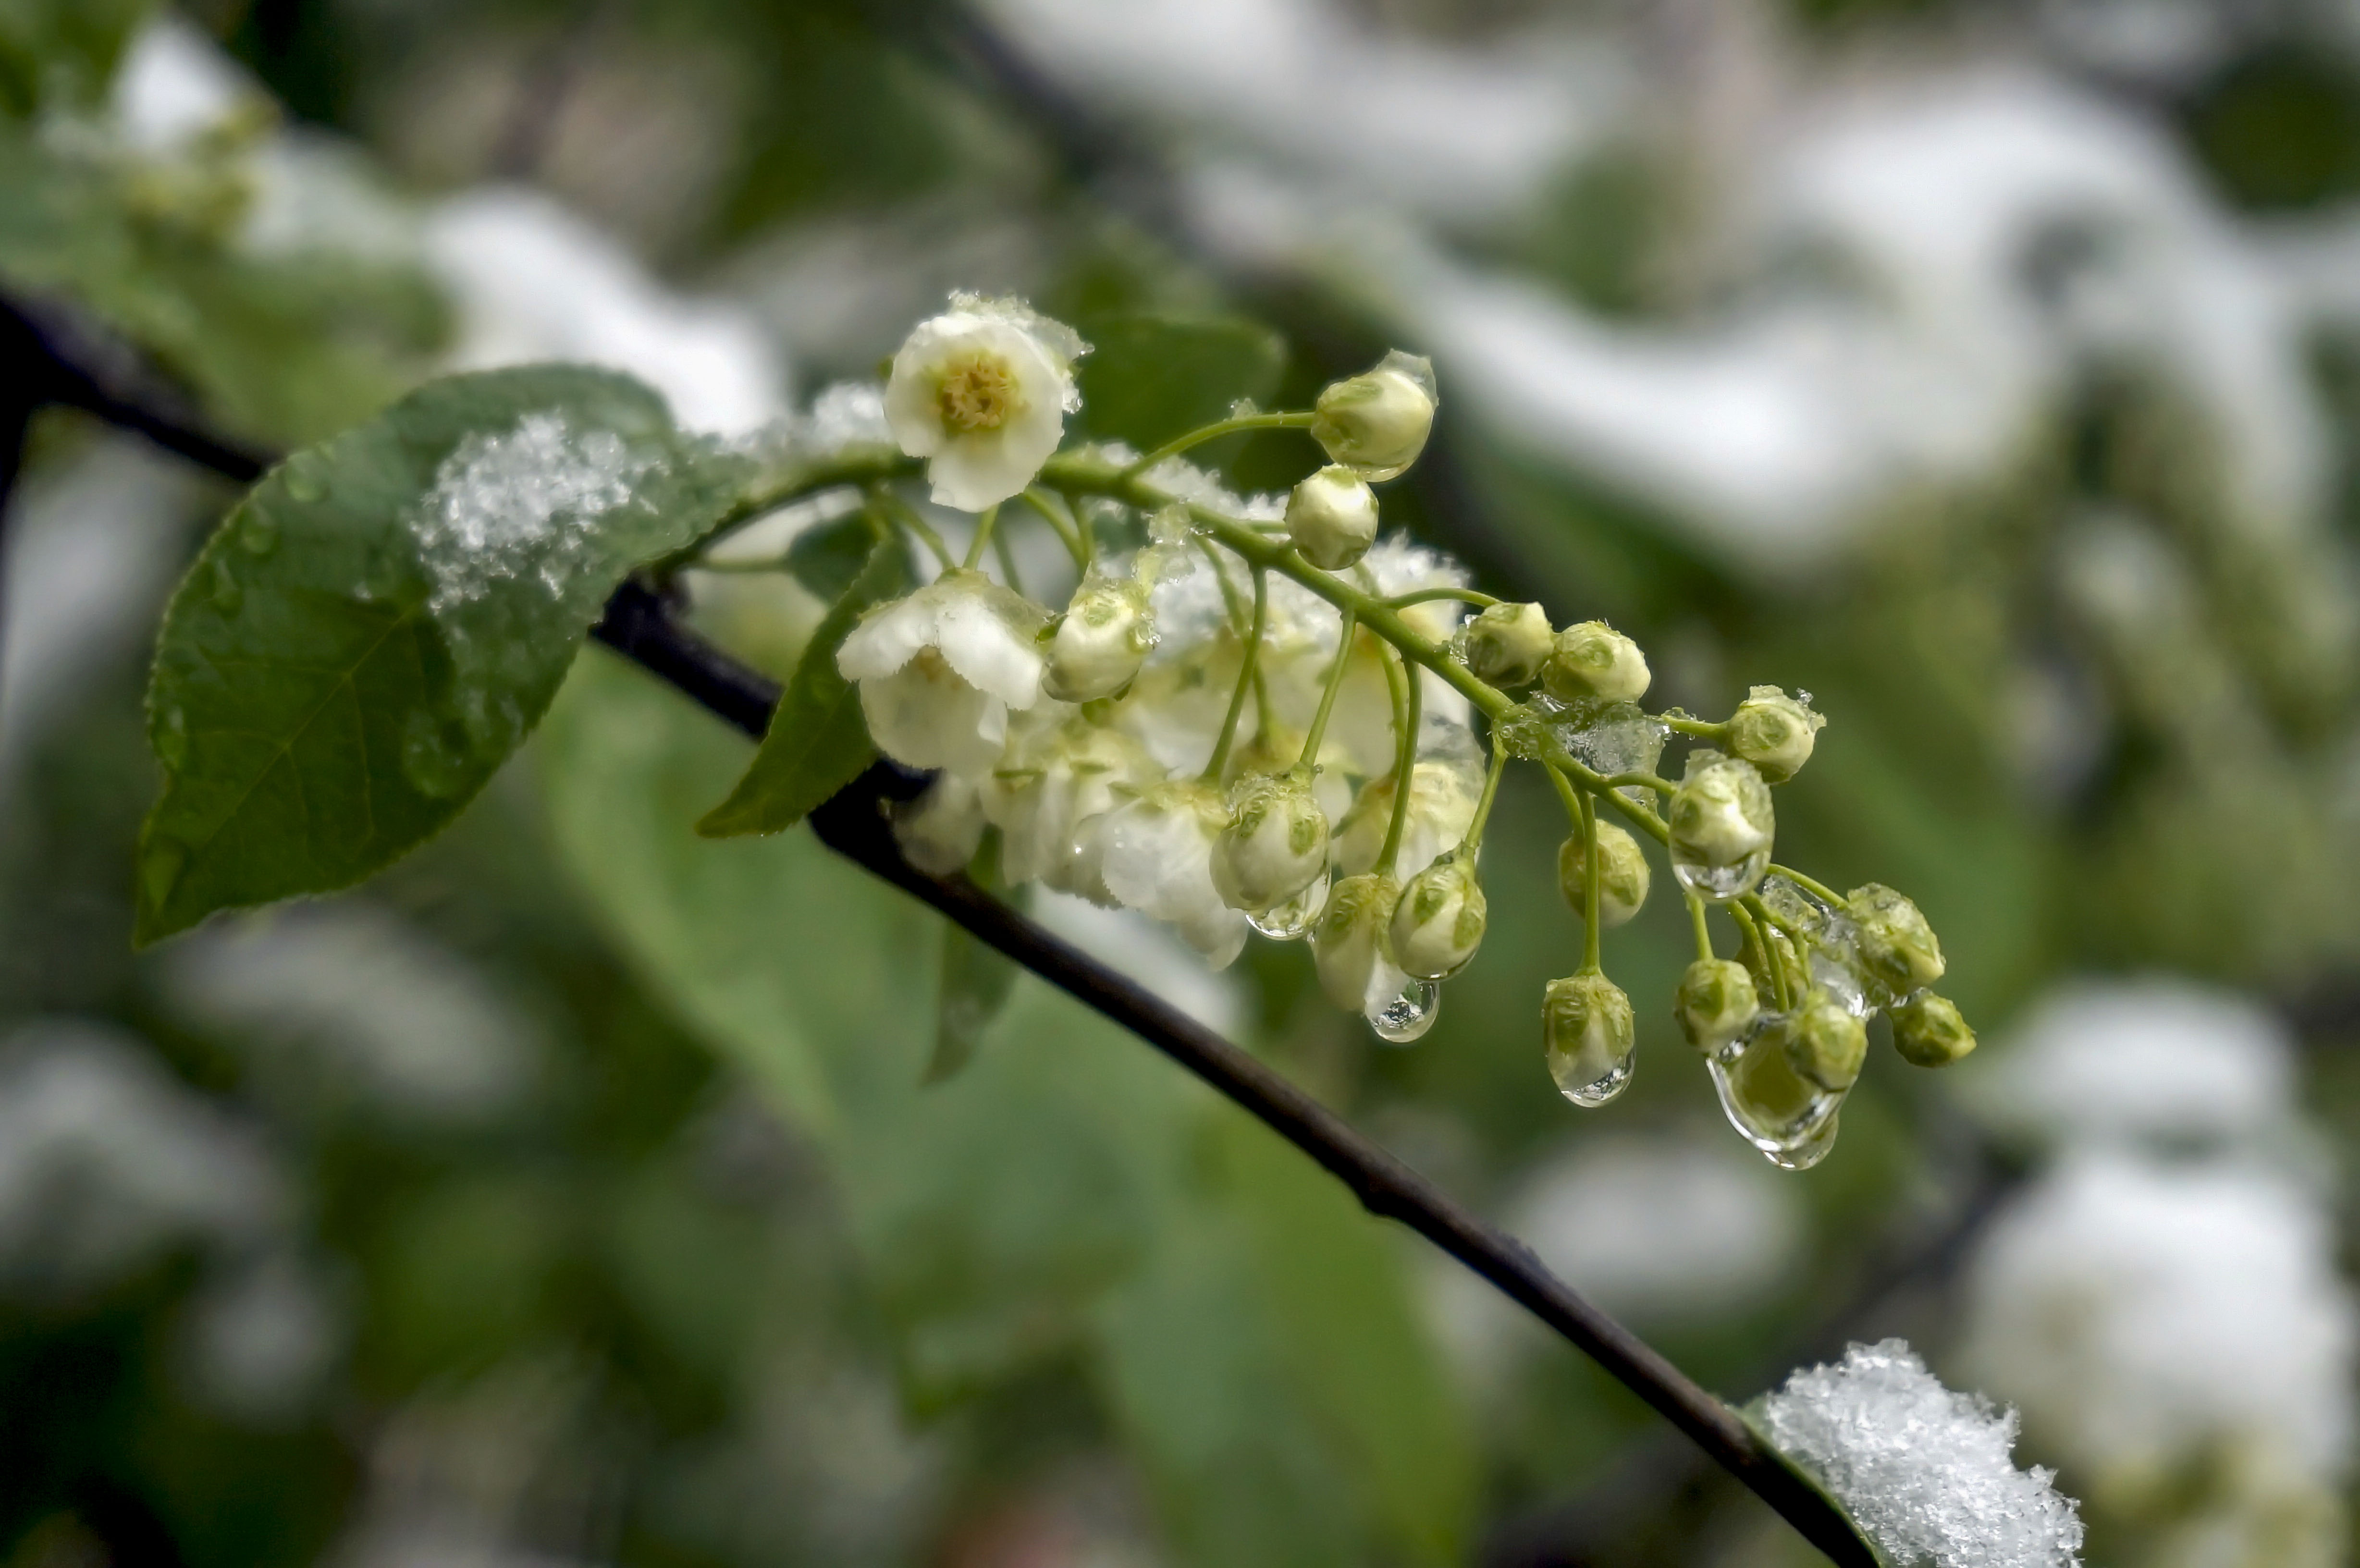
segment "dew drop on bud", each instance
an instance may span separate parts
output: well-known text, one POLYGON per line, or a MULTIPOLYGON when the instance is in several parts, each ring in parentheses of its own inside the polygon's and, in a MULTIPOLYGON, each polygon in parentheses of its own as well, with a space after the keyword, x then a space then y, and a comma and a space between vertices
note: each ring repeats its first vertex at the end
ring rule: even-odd
POLYGON ((1323 872, 1316 882, 1295 897, 1263 912, 1248 912, 1248 921, 1257 932, 1273 940, 1286 942, 1300 940, 1307 936, 1324 907, 1330 888, 1330 875, 1323 872))
POLYGON ((1420 1039, 1439 1017, 1440 984, 1434 980, 1410 979, 1398 996, 1364 1015, 1373 1032, 1389 1044, 1407 1045, 1420 1039))
POLYGON ((1732 1126, 1775 1165, 1787 1171, 1806 1171, 1822 1160, 1833 1147, 1841 1106, 1849 1091, 1830 1092, 1795 1072, 1786 1046, 1793 1020, 1790 1015, 1765 1014, 1750 1035, 1716 1051, 1708 1059, 1708 1068, 1725 1115, 1732 1126))

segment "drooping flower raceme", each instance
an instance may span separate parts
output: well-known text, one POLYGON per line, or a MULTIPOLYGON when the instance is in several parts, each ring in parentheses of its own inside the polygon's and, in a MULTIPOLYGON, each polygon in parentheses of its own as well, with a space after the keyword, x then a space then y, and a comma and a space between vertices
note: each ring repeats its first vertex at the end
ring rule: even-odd
MULTIPOLYGON (((1866 1019, 1889 1009, 1898 1052, 1922 1066, 1956 1061, 1974 1041, 1956 1007, 1927 988, 1943 969, 1932 926, 1908 898, 1874 883, 1844 897, 1769 862, 1776 828, 1770 795, 1808 761, 1820 721, 1805 697, 1762 686, 1724 723, 1643 708, 1652 672, 1637 642, 1601 620, 1557 627, 1541 604, 1493 602, 1447 556, 1381 529, 1373 490, 1418 459, 1436 412, 1430 367, 1400 354, 1328 389, 1315 410, 1242 418, 1308 432, 1330 460, 1287 495, 1237 495, 1182 453, 1236 424, 1210 424, 1147 456, 1111 443, 1059 452, 1081 340, 1020 304, 964 295, 909 336, 882 390, 829 397, 862 417, 812 416, 787 428, 792 466, 833 474, 836 501, 942 563, 934 581, 864 614, 832 651, 880 752, 935 778, 891 817, 910 864, 933 876, 955 876, 996 843, 996 874, 1165 921, 1217 968, 1235 959, 1251 930, 1277 941, 1308 936, 1322 991, 1395 1045, 1425 1034, 1448 982, 1469 968, 1493 913, 1478 869, 1483 826, 1511 759, 1546 769, 1574 823, 1558 858, 1559 884, 1583 925, 1581 963, 1542 997, 1542 1057, 1568 1101, 1603 1105, 1630 1082, 1637 1031, 1632 999, 1604 973, 1599 934, 1632 918, 1650 897, 1649 855, 1666 849, 1699 944, 1674 1003, 1734 1127, 1776 1164, 1797 1170, 1822 1157, 1867 1049, 1866 1019), (1047 526, 1074 564, 1061 614, 979 569, 993 559, 1037 577, 1041 555, 1004 550, 1011 528, 1047 526), (957 566, 940 529, 898 489, 911 477, 879 441, 883 430, 925 463, 934 502, 978 513, 957 566), (1677 786, 1656 771, 1675 735, 1694 742, 1677 786), (1713 946, 1711 919, 1735 928, 1734 955, 1713 946)), ((741 538, 731 571, 769 559, 741 538)))
POLYGON ((885 413, 897 443, 910 456, 925 458, 936 503, 975 512, 1013 497, 1030 484, 1062 441, 1065 417, 1080 407, 1071 366, 1088 348, 1071 329, 1039 315, 1016 300, 955 293, 948 311, 919 324, 894 356, 885 395, 885 413))

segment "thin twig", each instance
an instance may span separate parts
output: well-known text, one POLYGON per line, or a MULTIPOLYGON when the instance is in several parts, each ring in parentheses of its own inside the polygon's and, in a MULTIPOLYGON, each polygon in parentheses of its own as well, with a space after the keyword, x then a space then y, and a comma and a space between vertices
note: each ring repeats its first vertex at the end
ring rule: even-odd
MULTIPOLYGON (((1874 1556, 1840 1510, 1784 1465, 1732 1409, 1701 1388, 1647 1344, 1553 1276, 1526 1246, 1475 1217, 1281 1074, 1117 972, 1102 966, 962 877, 945 879, 922 873, 903 858, 884 814, 887 803, 913 796, 924 780, 890 763, 879 763, 811 815, 821 842, 945 915, 981 941, 1135 1034, 1274 1131, 1345 1183, 1370 1213, 1404 1224, 1456 1258, 1601 1365, 1794 1526, 1807 1540, 1845 1568, 1877 1568, 1874 1556)), ((636 580, 617 590, 592 635, 754 739, 763 736, 780 687, 681 626, 654 591, 636 580)), ((135 430, 226 477, 249 482, 268 465, 260 454, 218 440, 173 410, 138 407, 58 355, 53 337, 34 333, 57 362, 60 398, 135 430)))

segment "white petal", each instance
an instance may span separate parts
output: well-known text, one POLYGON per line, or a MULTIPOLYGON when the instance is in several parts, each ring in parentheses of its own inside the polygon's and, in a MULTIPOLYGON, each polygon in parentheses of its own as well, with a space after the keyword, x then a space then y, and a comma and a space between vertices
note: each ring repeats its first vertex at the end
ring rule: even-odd
POLYGON ((986 734, 987 729, 1005 730, 1005 706, 959 678, 934 655, 914 658, 892 674, 859 681, 860 702, 871 737, 884 754, 908 766, 922 768, 946 768, 972 775, 986 773, 1000 757, 1000 735, 986 734))
POLYGON ((1030 709, 1039 699, 1043 657, 1029 637, 1022 637, 1002 608, 982 594, 962 593, 945 602, 938 619, 937 638, 945 660, 966 680, 1014 709, 1030 709))
POLYGON ((938 602, 927 588, 871 611, 847 636, 837 652, 838 671, 847 680, 866 681, 890 675, 903 668, 916 653, 937 640, 938 602))

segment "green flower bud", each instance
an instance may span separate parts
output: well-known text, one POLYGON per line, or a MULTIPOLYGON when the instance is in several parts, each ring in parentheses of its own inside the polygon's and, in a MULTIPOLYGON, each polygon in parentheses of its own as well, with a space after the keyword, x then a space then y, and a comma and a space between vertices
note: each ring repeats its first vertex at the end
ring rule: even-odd
POLYGON ((1385 959, 1383 949, 1386 931, 1400 897, 1400 887, 1390 877, 1375 872, 1348 877, 1335 884, 1309 937, 1322 989, 1337 1007, 1360 1013, 1368 1004, 1371 986, 1385 959))
POLYGON ((1043 689, 1049 696, 1063 702, 1084 702, 1112 694, 1135 677, 1153 642, 1149 615, 1149 586, 1144 581, 1091 576, 1078 587, 1056 629, 1043 671, 1043 689))
POLYGON ((1389 933, 1394 963, 1412 978, 1439 980, 1456 974, 1472 959, 1485 931, 1487 905, 1471 857, 1454 854, 1435 861, 1407 883, 1392 916, 1389 933))
POLYGON ((1635 1045, 1635 1021, 1628 996, 1598 970, 1587 970, 1550 982, 1545 993, 1543 1024, 1547 1068, 1562 1094, 1575 1105, 1588 1108, 1604 1105, 1622 1092, 1632 1075, 1635 1045))
POLYGON ((1535 681, 1555 648, 1555 634, 1546 612, 1538 603, 1489 605, 1469 623, 1463 634, 1463 658, 1470 671, 1486 682, 1501 688, 1521 687, 1535 681))
POLYGON ((1806 998, 1786 1036, 1785 1048, 1789 1064, 1801 1078, 1834 1094, 1846 1090, 1858 1079, 1865 1056, 1867 1042, 1864 1021, 1825 990, 1815 990, 1806 998))
POLYGON ((1284 903, 1314 884, 1327 869, 1330 832, 1327 818, 1317 804, 1308 777, 1290 773, 1250 775, 1239 780, 1230 796, 1231 817, 1213 848, 1209 871, 1218 892, 1230 907, 1259 915, 1284 903))
POLYGON ((1940 980, 1946 967, 1935 932, 1910 898, 1884 885, 1871 884, 1851 891, 1847 909, 1856 927, 1858 950, 1868 978, 1895 996, 1905 996, 1940 980))
POLYGON ((1761 1011, 1754 977, 1743 964, 1733 960, 1701 959, 1692 963, 1685 972, 1676 995, 1675 1015, 1686 1038, 1699 1051, 1710 1055, 1743 1037, 1761 1011))
POLYGON ((1438 401, 1430 361, 1395 350, 1371 371, 1328 385, 1318 397, 1311 433, 1333 461, 1373 483, 1396 477, 1415 461, 1426 441, 1438 401))
POLYGON ((1332 465, 1320 469, 1296 485, 1289 499, 1284 517, 1292 541, 1310 564, 1329 571, 1344 570, 1358 561, 1375 540, 1379 524, 1377 503, 1367 484, 1349 468, 1332 465))
POLYGON ((1726 740, 1733 755, 1754 764, 1767 783, 1781 783, 1793 777, 1811 757, 1817 732, 1827 720, 1776 686, 1754 686, 1731 719, 1726 740))
POLYGON ((1764 1151, 1794 1149, 1808 1141, 1829 1111, 1827 1092, 1797 1073, 1787 1050, 1796 1031, 1794 1018, 1782 1016, 1756 1033, 1725 1067, 1718 1057, 1710 1063, 1726 1113, 1735 1127, 1764 1151))
MULTIPOLYGON (((1597 824, 1601 868, 1599 914, 1601 930, 1622 925, 1643 907, 1651 887, 1652 870, 1635 837, 1618 826, 1601 822, 1597 824)), ((1563 841, 1557 857, 1560 890, 1576 915, 1586 915, 1587 853, 1582 837, 1577 833, 1563 841)))
POLYGON ((1945 1066, 1973 1051, 1977 1040, 1954 1003, 1930 992, 1920 992, 1895 1005, 1890 1010, 1896 1047, 1906 1060, 1918 1066, 1931 1068, 1945 1066))
POLYGON ((1752 763, 1702 748, 1689 753, 1685 777, 1672 796, 1666 813, 1670 854, 1676 876, 1686 888, 1710 901, 1725 903, 1743 896, 1759 882, 1767 866, 1775 832, 1775 814, 1768 788, 1752 763))
POLYGON ((1557 635, 1551 653, 1541 669, 1541 680, 1547 692, 1564 702, 1634 702, 1647 691, 1652 678, 1644 655, 1634 641, 1601 621, 1589 621, 1568 627, 1557 635))

